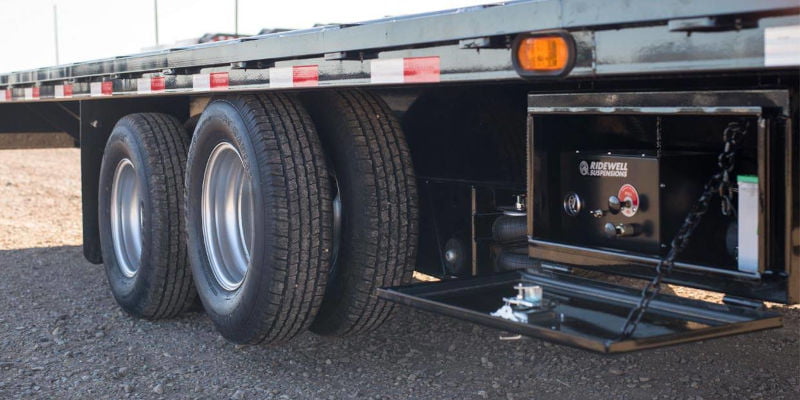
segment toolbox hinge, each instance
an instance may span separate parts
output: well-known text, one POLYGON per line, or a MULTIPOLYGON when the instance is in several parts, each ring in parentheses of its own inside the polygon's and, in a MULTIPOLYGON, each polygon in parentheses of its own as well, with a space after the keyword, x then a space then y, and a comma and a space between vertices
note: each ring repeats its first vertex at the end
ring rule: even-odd
POLYGON ((566 274, 572 274, 572 267, 561 265, 542 262, 539 266, 543 272, 552 272, 566 274))
POLYGON ((756 310, 762 310, 766 308, 764 302, 758 300, 728 295, 723 296, 723 303, 729 305, 735 306, 744 307, 756 310))

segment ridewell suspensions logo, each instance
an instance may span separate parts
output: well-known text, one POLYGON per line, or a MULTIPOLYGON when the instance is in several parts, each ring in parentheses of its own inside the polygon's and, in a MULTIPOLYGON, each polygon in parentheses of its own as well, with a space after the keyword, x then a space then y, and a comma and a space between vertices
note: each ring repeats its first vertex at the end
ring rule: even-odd
POLYGON ((579 164, 579 171, 582 176, 609 177, 627 177, 628 171, 628 162, 589 161, 583 160, 579 164))

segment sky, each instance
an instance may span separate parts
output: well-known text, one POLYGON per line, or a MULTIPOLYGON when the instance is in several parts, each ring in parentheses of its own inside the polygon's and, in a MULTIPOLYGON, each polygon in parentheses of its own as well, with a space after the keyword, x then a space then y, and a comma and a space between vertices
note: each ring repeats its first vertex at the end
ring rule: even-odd
MULTIPOLYGON (((61 64, 137 53, 155 44, 154 0, 0 0, 0 73, 56 65, 54 5, 57 9, 58 57, 61 64)), ((238 0, 239 32, 243 34, 255 34, 263 28, 308 28, 317 23, 337 23, 356 22, 385 17, 455 8, 497 2, 496 0, 238 0)), ((201 36, 205 33, 233 32, 235 27, 235 0, 157 0, 159 40, 160 44, 168 44, 201 36)))

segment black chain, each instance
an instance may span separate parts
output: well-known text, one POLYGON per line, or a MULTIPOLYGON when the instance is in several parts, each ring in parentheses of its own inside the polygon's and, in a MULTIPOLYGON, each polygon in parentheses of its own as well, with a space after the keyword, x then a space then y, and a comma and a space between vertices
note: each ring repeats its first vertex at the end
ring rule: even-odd
POLYGON ((631 309, 621 330, 619 340, 627 339, 632 336, 651 302, 660 292, 662 280, 669 275, 674 265, 675 259, 688 245, 690 237, 699 224, 703 216, 708 210, 710 202, 715 194, 721 195, 723 215, 729 215, 733 210, 732 196, 733 190, 730 180, 735 164, 736 152, 741 145, 741 140, 748 128, 748 124, 741 124, 737 122, 730 122, 724 131, 723 138, 725 143, 723 152, 718 156, 718 164, 720 171, 714 174, 706 184, 702 193, 689 212, 671 243, 670 249, 665 257, 660 260, 656 267, 656 275, 642 290, 640 299, 637 305, 631 309))
POLYGON ((733 203, 733 186, 730 179, 734 169, 736 158, 736 151, 741 144, 740 140, 746 133, 748 126, 746 123, 744 127, 735 122, 731 122, 726 128, 723 134, 723 138, 725 145, 723 152, 718 157, 718 166, 720 167, 722 176, 718 191, 721 199, 721 214, 728 216, 736 213, 733 203))
POLYGON ((659 159, 662 155, 662 118, 660 115, 656 117, 656 144, 657 156, 659 159))

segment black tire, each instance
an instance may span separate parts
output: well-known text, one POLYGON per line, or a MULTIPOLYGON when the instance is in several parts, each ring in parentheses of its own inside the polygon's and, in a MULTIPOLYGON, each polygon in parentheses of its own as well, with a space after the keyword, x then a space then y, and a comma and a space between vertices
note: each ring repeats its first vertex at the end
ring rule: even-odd
POLYGON ((142 113, 125 116, 116 124, 108 140, 104 151, 100 174, 99 189, 99 225, 102 253, 108 280, 115 299, 126 312, 138 317, 153 319, 172 317, 188 309, 195 302, 196 294, 189 269, 185 239, 183 232, 183 208, 184 170, 188 145, 188 137, 181 123, 172 116, 154 113, 142 113), (123 272, 123 261, 115 249, 111 218, 112 188, 117 167, 127 158, 133 166, 140 189, 141 256, 138 268, 132 277, 123 272))
POLYGON ((337 253, 320 311, 311 328, 313 332, 330 335, 344 335, 362 333, 375 329, 390 316, 393 304, 377 298, 376 288, 410 283, 416 259, 418 219, 416 184, 409 151, 400 125, 387 105, 378 97, 359 90, 342 90, 312 94, 304 99, 318 129, 326 155, 335 174, 341 199, 342 213, 337 253))
POLYGON ((492 227, 493 239, 498 242, 502 242, 525 241, 527 234, 527 220, 525 216, 514 216, 502 215, 495 220, 492 227))
POLYGON ((289 339, 310 326, 322 300, 332 251, 332 209, 331 188, 325 161, 312 121, 303 107, 292 96, 281 94, 245 95, 214 99, 206 108, 197 124, 190 148, 187 168, 186 207, 186 223, 191 265, 199 295, 209 316, 223 336, 232 342, 246 344, 282 342, 289 339), (214 275, 205 242, 201 210, 204 173, 212 151, 223 142, 232 145, 238 152, 243 166, 251 181, 253 211, 252 242, 247 269, 238 288, 226 289, 214 275))

